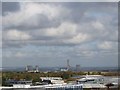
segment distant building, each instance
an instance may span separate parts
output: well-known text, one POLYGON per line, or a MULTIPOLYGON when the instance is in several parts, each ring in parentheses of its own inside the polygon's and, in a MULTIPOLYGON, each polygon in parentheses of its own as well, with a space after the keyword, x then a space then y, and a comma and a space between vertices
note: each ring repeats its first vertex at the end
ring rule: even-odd
POLYGON ((29 70, 28 67, 27 65, 25 71, 28 71, 29 70))
POLYGON ((65 72, 69 70, 66 68, 61 68, 60 70, 61 72, 65 72))
POLYGON ((40 77, 40 79, 41 79, 43 83, 52 84, 65 84, 61 77, 40 77))
POLYGON ((79 72, 80 70, 80 65, 76 65, 76 71, 79 72))
POLYGON ((26 72, 33 72, 33 67, 31 65, 27 65, 26 68, 26 72))
POLYGON ((70 70, 69 58, 67 61, 67 70, 70 70))
POLYGON ((33 67, 29 65, 27 66, 26 67, 26 72, 35 72, 35 73, 39 72, 39 67, 36 65, 34 69, 33 67))
POLYGON ((11 85, 12 86, 16 84, 27 84, 32 85, 32 81, 20 80, 14 80, 10 79, 10 80, 5 81, 6 85, 11 85))
POLYGON ((28 65, 26 67, 26 71, 29 71, 30 70, 32 66, 28 65))
POLYGON ((34 72, 39 72, 39 67, 36 65, 34 72))

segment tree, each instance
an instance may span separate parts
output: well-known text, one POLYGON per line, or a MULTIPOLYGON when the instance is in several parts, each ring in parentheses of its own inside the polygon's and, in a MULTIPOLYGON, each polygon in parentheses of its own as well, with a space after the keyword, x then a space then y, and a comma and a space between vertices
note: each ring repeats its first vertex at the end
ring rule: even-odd
POLYGON ((34 76, 36 77, 33 77, 32 81, 33 83, 38 82, 40 82, 40 77, 38 76, 34 76))
POLYGON ((64 79, 66 79, 70 78, 70 74, 68 73, 66 73, 64 72, 61 77, 64 79))

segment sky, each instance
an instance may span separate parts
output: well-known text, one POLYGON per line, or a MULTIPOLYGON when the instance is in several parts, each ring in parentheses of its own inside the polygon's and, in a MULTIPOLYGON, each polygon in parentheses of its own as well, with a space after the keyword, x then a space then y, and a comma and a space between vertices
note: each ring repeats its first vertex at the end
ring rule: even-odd
POLYGON ((118 6, 117 2, 2 2, 2 16, 1 14, 2 20, 2 67, 19 67, 29 65, 38 65, 42 67, 67 66, 65 65, 68 58, 70 61, 70 65, 73 66, 80 63, 81 67, 117 67, 118 61, 118 6))

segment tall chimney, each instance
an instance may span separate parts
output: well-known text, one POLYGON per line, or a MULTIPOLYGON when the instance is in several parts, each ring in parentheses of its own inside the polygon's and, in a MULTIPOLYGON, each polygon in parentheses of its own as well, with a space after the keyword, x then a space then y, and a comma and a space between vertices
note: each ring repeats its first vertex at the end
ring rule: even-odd
POLYGON ((67 61, 67 70, 70 70, 69 58, 67 61))

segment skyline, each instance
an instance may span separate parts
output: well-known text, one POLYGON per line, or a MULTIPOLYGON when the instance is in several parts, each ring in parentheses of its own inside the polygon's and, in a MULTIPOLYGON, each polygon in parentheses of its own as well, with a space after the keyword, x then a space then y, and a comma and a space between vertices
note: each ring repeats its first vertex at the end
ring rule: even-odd
POLYGON ((79 2, 54 2, 48 3, 36 2, 38 3, 32 2, 2 2, 2 19, 3 23, 2 38, 2 51, 3 56, 2 61, 2 67, 11 66, 23 66, 28 65, 53 66, 66 66, 66 60, 69 59, 72 66, 79 64, 83 67, 97 66, 101 67, 108 66, 118 66, 118 2, 104 2, 98 3, 93 2, 89 3, 79 2))

